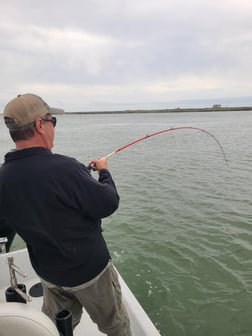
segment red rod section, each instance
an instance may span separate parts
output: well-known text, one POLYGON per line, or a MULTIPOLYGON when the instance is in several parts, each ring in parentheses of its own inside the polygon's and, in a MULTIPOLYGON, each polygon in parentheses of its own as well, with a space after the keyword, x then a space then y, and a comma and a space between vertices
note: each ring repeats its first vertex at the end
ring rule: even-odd
POLYGON ((227 161, 225 153, 221 144, 215 136, 209 132, 203 129, 196 127, 186 126, 183 126, 179 127, 174 127, 158 131, 148 134, 125 145, 120 147, 104 157, 108 157, 121 151, 139 142, 154 136, 168 132, 173 131, 188 129, 199 131, 200 131, 210 136, 215 140, 219 147, 221 151, 226 162, 227 164, 227 161))

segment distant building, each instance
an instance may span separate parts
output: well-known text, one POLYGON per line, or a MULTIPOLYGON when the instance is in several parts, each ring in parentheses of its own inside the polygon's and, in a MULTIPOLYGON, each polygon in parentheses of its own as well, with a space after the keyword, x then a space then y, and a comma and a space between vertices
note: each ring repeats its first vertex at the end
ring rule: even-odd
POLYGON ((211 107, 213 107, 213 109, 218 109, 222 107, 222 105, 220 104, 215 104, 211 107))

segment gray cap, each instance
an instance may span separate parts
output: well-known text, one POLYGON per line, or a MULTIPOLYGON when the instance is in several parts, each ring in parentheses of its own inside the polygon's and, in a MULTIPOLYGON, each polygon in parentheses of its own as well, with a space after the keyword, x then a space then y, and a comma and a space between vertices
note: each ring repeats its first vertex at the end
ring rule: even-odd
POLYGON ((8 122, 8 119, 5 119, 6 126, 10 129, 18 129, 18 128, 29 124, 36 120, 37 118, 42 117, 51 112, 52 114, 51 109, 47 103, 43 101, 40 97, 34 94, 22 94, 24 95, 19 95, 8 103, 5 108, 3 113, 4 117, 10 118, 14 120, 14 122, 8 122))

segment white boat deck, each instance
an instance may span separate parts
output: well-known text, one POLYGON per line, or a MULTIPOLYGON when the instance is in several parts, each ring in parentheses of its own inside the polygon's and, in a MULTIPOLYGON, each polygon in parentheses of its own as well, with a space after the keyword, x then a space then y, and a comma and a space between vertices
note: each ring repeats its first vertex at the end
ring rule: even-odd
MULTIPOLYGON (((27 274, 27 278, 23 278, 17 274, 18 282, 26 284, 27 293, 29 293, 29 289, 35 284, 39 282, 39 280, 36 274, 32 268, 28 257, 26 249, 20 250, 5 254, 0 254, 0 304, 5 302, 5 291, 10 285, 10 275, 7 260, 8 256, 14 256, 14 264, 27 274)), ((122 289, 123 300, 128 312, 131 323, 131 327, 133 336, 160 336, 160 334, 151 321, 143 309, 127 286, 119 274, 120 282, 122 289)), ((82 336, 86 335, 91 336, 105 335, 99 331, 96 325, 92 322, 87 313, 84 310, 81 322, 74 330, 74 336, 82 336)), ((36 298, 32 297, 32 301, 26 304, 36 308, 40 311, 42 303, 42 297, 36 298)))

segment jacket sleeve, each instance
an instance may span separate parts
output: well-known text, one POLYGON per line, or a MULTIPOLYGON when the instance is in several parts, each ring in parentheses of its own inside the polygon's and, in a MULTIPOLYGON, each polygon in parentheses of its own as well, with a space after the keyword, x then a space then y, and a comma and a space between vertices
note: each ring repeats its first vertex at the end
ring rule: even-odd
POLYGON ((82 166, 82 170, 77 174, 77 178, 74 185, 76 189, 75 198, 81 211, 87 216, 92 218, 101 219, 107 217, 113 213, 117 209, 119 205, 119 196, 114 182, 110 173, 107 169, 100 170, 100 175, 98 180, 93 178, 85 166, 82 166))

